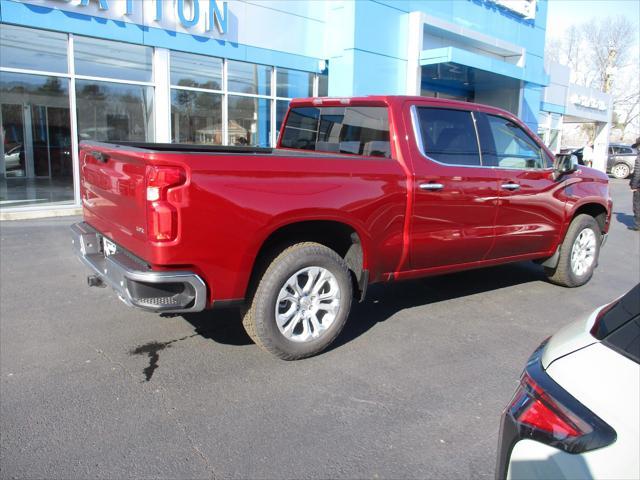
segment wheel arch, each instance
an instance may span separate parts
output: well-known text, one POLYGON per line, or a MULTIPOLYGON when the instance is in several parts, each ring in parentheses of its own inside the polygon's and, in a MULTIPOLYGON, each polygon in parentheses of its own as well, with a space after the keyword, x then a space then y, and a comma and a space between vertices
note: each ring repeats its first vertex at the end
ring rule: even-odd
POLYGON ((323 245, 333 250, 344 259, 351 273, 355 296, 362 300, 366 294, 366 290, 369 279, 367 257, 366 238, 362 232, 354 226, 341 220, 327 219, 300 219, 291 221, 273 228, 258 246, 251 268, 245 298, 250 298, 254 291, 262 275, 272 260, 284 249, 294 244, 304 242, 315 242, 323 245))
POLYGON ((553 254, 547 258, 543 259, 539 261, 544 267, 555 268, 558 262, 562 244, 572 222, 578 215, 585 214, 593 217, 599 227, 602 234, 607 233, 609 226, 609 209, 603 204, 598 201, 592 200, 588 200, 577 205, 568 213, 566 221, 564 225, 556 248, 553 254))
POLYGON ((592 216, 596 221, 602 234, 604 234, 608 231, 609 215, 608 217, 609 210, 604 204, 594 201, 589 201, 575 207, 568 220, 566 229, 565 230, 565 235, 569 225, 579 214, 586 214, 592 216))

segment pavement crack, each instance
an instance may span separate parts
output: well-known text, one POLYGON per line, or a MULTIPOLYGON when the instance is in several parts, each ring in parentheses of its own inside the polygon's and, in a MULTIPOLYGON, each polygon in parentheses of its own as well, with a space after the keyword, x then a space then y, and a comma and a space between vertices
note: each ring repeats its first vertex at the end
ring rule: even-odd
POLYGON ((134 380, 137 380, 136 376, 123 364, 114 359, 103 350, 89 343, 85 343, 85 345, 92 349, 100 356, 108 362, 118 367, 126 373, 130 377, 134 380))
MULTIPOLYGON (((189 443, 190 447, 203 462, 210 475, 210 480, 214 480, 217 478, 213 467, 209 459, 205 453, 201 450, 193 439, 190 435, 186 426, 181 422, 177 416, 173 415, 172 410, 175 410, 175 408, 170 408, 167 412, 169 416, 173 418, 176 423, 180 428, 189 443)), ((168 404, 167 400, 164 398, 165 404, 168 404)))

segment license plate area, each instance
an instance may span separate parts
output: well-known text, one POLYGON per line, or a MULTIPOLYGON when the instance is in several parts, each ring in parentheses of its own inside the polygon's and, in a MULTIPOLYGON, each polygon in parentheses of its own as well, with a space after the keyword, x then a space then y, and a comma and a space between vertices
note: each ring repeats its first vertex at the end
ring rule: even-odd
POLYGON ((107 257, 113 255, 117 252, 117 248, 116 244, 105 237, 102 237, 102 242, 103 252, 106 258, 107 257))

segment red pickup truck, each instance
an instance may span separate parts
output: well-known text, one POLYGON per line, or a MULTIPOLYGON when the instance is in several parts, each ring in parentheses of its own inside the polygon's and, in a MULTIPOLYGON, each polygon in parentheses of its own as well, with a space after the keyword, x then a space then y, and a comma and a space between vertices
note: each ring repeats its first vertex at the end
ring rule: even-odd
POLYGON ((368 284, 401 280, 517 261, 534 260, 541 263, 551 282, 572 288, 590 280, 610 223, 611 207, 607 176, 565 157, 557 162, 535 134, 509 112, 482 105, 421 97, 375 96, 359 98, 315 98, 292 101, 275 149, 164 144, 82 142, 80 155, 81 189, 85 221, 72 227, 76 252, 93 271, 89 285, 110 285, 126 304, 158 312, 193 312, 242 301, 246 331, 259 346, 284 359, 300 359, 320 352, 336 338, 346 321, 353 298, 363 300, 368 284))

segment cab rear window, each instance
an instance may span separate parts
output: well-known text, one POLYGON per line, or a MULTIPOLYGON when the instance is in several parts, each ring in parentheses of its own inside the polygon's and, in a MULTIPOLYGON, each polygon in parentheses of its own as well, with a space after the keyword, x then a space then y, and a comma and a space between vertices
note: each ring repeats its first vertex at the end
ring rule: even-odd
POLYGON ((388 115, 387 107, 346 107, 301 107, 291 109, 282 136, 280 146, 286 148, 390 158, 391 154, 388 115))

